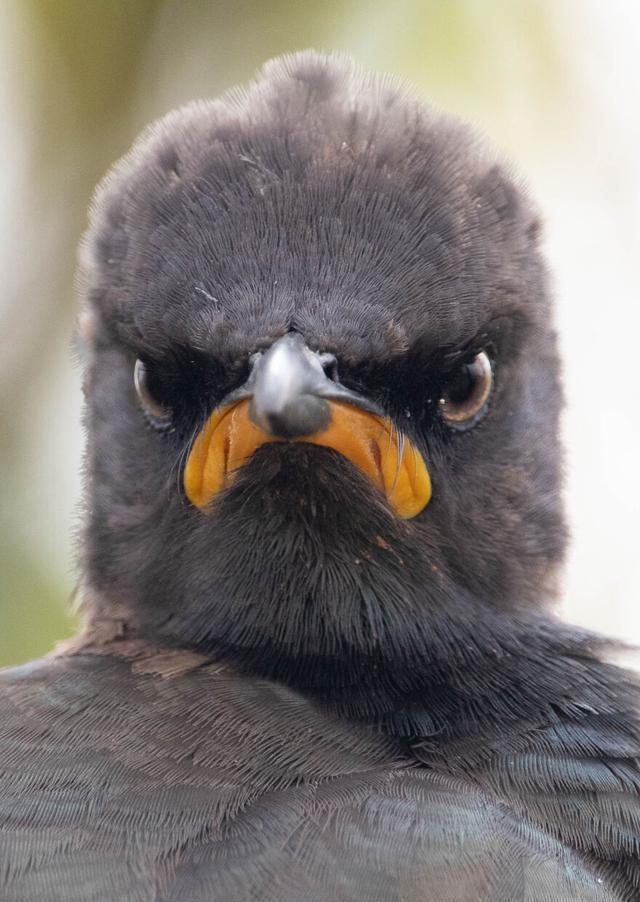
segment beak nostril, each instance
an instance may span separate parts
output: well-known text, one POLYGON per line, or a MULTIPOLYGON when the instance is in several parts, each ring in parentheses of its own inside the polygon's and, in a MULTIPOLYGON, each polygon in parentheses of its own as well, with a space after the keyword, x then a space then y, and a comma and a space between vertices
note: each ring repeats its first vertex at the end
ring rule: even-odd
POLYGON ((327 378, 333 382, 339 383, 338 363, 336 356, 330 353, 323 353, 318 355, 320 363, 327 378))

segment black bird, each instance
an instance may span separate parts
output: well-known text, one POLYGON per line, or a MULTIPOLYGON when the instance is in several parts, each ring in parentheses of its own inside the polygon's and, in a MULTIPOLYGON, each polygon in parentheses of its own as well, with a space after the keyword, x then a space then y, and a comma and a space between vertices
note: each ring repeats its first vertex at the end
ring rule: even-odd
POLYGON ((561 393, 547 273, 539 249, 539 221, 519 186, 462 124, 428 110, 395 81, 362 75, 348 60, 306 53, 270 62, 250 89, 186 107, 153 126, 109 176, 96 197, 83 254, 88 452, 81 596, 85 630, 61 651, 0 676, 0 898, 3 902, 137 900, 232 902, 551 902, 640 899, 640 734, 637 679, 610 663, 607 642, 564 625, 550 614, 565 544, 558 427, 561 393))

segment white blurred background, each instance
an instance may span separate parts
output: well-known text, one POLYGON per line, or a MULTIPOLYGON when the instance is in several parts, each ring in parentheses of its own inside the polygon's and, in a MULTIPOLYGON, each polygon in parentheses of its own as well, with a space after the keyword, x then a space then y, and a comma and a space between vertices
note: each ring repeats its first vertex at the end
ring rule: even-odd
POLYGON ((67 610, 74 579, 73 533, 77 526, 82 452, 80 376, 71 359, 70 340, 77 308, 73 287, 75 252, 93 185, 148 121, 190 98, 210 96, 250 76, 269 56, 310 46, 349 51, 365 66, 406 76, 429 102, 473 121, 524 174, 546 220, 547 251, 554 274, 568 404, 563 426, 567 449, 568 502, 573 538, 564 591, 564 610, 571 620, 640 642, 640 613, 638 609, 640 516, 640 363, 637 270, 640 260, 640 4, 634 0, 386 0, 281 0, 269 3, 250 0, 5 0, 0 5, 0 480, 0 664, 17 662, 45 651, 73 626, 67 610))

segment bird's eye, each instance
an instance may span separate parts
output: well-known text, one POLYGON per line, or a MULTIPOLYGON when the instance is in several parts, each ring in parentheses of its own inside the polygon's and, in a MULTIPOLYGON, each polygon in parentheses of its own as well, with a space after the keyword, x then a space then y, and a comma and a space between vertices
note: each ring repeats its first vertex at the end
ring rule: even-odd
POLYGON ((491 362, 486 352, 482 351, 470 360, 461 365, 449 375, 443 388, 439 403, 442 416, 446 423, 453 428, 460 430, 471 428, 485 414, 493 382, 493 376, 491 362))
POLYGON ((144 410, 155 426, 164 428, 169 426, 171 422, 171 409, 162 402, 157 395, 157 391, 154 391, 148 367, 139 357, 134 364, 134 384, 137 395, 144 410))

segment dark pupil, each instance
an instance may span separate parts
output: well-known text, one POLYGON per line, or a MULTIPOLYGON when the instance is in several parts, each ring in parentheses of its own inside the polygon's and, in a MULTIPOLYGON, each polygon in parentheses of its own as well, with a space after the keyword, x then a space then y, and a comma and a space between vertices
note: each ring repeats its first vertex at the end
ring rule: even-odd
POLYGON ((468 400, 473 391, 475 383, 475 376, 474 369, 472 364, 465 364, 458 369, 451 377, 447 383, 446 392, 447 399, 453 404, 461 404, 468 400))
POLYGON ((145 376, 146 388, 151 398, 158 404, 164 404, 166 401, 166 393, 163 389, 163 386, 156 372, 152 368, 148 367, 145 371, 145 376))

